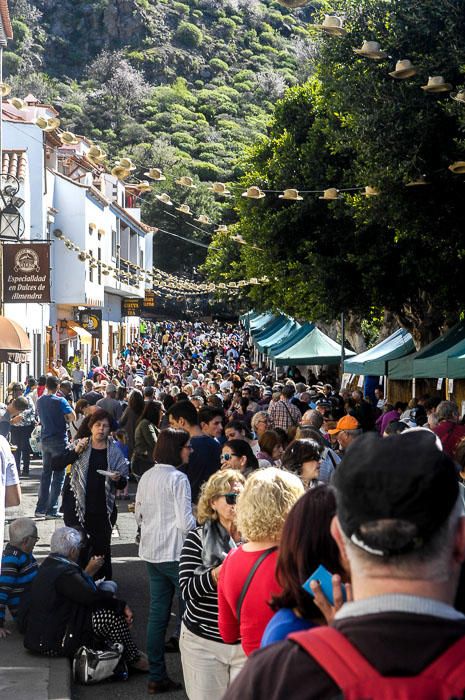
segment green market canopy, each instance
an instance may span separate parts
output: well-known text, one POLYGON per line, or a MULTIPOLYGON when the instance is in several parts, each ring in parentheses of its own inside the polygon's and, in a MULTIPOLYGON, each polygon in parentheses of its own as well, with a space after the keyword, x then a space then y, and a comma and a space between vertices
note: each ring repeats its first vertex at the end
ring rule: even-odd
POLYGON ((344 363, 344 372, 356 375, 373 376, 383 376, 387 374, 388 366, 388 361, 402 357, 411 353, 414 351, 414 343, 411 335, 405 329, 401 328, 387 338, 368 350, 355 356, 344 363))
MULTIPOLYGON (((291 365, 315 365, 338 364, 340 360, 340 344, 330 338, 317 328, 315 326, 307 335, 285 350, 281 350, 279 354, 273 353, 272 356, 273 361, 276 366, 291 365)), ((345 349, 346 355, 351 356, 356 354, 352 351, 345 349)))
POLYGON ((259 333, 276 320, 277 317, 273 314, 269 313, 263 313, 258 316, 250 321, 249 326, 249 333, 255 335, 259 333))
POLYGON ((282 316, 280 320, 282 322, 274 328, 264 332, 258 337, 254 337, 254 343, 260 352, 266 352, 271 347, 281 342, 300 326, 294 319, 282 316))
POLYGON ((465 362, 461 361, 461 357, 465 355, 465 322, 461 322, 421 350, 405 357, 388 362, 388 378, 393 379, 434 378, 457 378, 465 375, 465 362), (449 375, 449 370, 456 373, 449 375), (461 367, 463 371, 460 373, 461 367))
POLYGON ((306 322, 288 335, 288 336, 284 338, 272 345, 267 349, 266 353, 272 357, 275 355, 279 354, 294 345, 309 334, 311 330, 315 327, 313 323, 309 322, 306 322))

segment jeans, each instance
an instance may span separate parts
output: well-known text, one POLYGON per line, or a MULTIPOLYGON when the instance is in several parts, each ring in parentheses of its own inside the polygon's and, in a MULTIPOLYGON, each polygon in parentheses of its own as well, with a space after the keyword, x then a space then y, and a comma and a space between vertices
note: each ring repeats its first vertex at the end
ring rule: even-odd
POLYGON ((72 390, 75 402, 77 402, 82 396, 82 384, 73 384, 72 386, 72 390))
POLYGON ((28 474, 29 472, 31 447, 30 446, 29 440, 35 425, 16 426, 12 425, 11 428, 11 441, 17 448, 14 454, 17 469, 20 470, 21 457, 23 462, 23 474, 28 474))
POLYGON ((164 656, 165 636, 169 621, 173 596, 176 592, 179 596, 179 562, 174 562, 151 563, 147 562, 150 588, 150 605, 147 629, 147 650, 150 669, 150 680, 161 681, 168 679, 164 656))
POLYGON ((58 509, 58 500, 61 492, 65 477, 65 470, 57 470, 53 471, 51 464, 52 458, 61 454, 65 451, 67 444, 62 438, 52 438, 42 439, 42 454, 43 466, 36 509, 37 514, 57 515, 58 509))

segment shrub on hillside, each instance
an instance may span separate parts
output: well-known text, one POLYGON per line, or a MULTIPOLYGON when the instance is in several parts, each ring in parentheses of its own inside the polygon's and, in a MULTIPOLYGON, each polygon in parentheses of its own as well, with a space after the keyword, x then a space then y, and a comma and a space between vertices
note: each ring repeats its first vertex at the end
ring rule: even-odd
POLYGON ((188 47, 193 48, 199 47, 203 41, 203 32, 195 25, 186 21, 181 21, 176 31, 176 37, 179 42, 188 47))

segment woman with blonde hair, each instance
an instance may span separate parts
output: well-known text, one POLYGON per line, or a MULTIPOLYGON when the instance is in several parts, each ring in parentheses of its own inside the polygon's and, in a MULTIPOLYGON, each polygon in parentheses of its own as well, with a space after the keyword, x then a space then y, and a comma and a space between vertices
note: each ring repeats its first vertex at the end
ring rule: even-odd
POLYGON ((247 656, 259 647, 264 630, 273 614, 268 601, 282 592, 275 576, 277 550, 283 526, 289 512, 305 491, 298 476, 273 467, 255 471, 248 479, 238 502, 238 528, 246 543, 231 551, 221 567, 218 590, 219 616, 219 630, 224 641, 230 645, 240 640, 247 656))
POLYGON ((245 480, 241 473, 234 469, 224 469, 213 474, 203 486, 198 504, 197 520, 201 525, 188 534, 181 552, 179 574, 181 592, 186 606, 181 629, 180 648, 186 692, 190 700, 215 700, 223 695, 229 685, 247 660, 240 644, 224 644, 218 628, 218 604, 217 583, 222 564, 229 551, 237 548, 240 536, 236 524, 236 500, 243 488, 245 480))

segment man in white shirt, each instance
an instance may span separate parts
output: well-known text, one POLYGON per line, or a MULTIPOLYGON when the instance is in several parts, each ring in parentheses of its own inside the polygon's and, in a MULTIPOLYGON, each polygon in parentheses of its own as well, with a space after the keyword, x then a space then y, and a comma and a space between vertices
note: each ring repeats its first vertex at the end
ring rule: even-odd
POLYGON ((65 378, 68 377, 68 373, 66 369, 63 365, 63 362, 61 358, 58 358, 56 362, 56 371, 60 380, 65 378))
MULTIPOLYGON (((3 546, 5 515, 5 507, 10 507, 19 506, 21 499, 21 491, 19 483, 19 477, 14 458, 7 440, 2 436, 0 436, 0 542, 3 546)), ((0 563, 0 574, 1 572, 1 561, 0 563)))
POLYGON ((80 367, 79 362, 76 362, 71 376, 72 382, 72 389, 75 401, 78 401, 82 396, 82 392, 83 382, 86 376, 84 371, 80 367))

